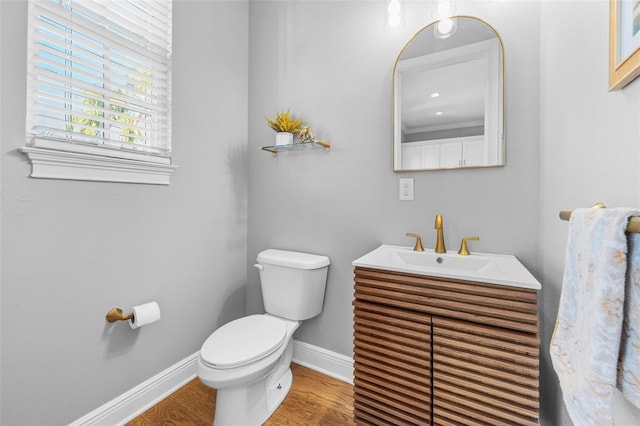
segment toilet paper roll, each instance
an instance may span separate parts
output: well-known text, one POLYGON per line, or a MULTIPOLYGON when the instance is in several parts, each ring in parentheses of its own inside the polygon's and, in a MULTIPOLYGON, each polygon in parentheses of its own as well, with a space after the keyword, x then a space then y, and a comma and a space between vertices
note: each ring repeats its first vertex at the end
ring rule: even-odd
POLYGON ((129 320, 130 327, 134 329, 150 324, 157 321, 161 318, 159 306, 157 302, 153 301, 148 303, 132 307, 133 314, 133 318, 129 320))

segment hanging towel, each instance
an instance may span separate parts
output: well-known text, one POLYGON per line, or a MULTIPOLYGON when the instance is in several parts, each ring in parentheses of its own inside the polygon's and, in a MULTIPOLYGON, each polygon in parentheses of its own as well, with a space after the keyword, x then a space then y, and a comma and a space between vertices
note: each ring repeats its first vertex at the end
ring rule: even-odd
POLYGON ((627 277, 625 292, 624 315, 618 372, 618 387, 624 396, 640 410, 640 233, 630 233, 629 238, 627 277))
POLYGON ((613 425, 612 412, 613 392, 617 382, 624 308, 627 265, 627 238, 625 232, 630 215, 640 215, 639 211, 626 208, 607 209, 575 209, 571 215, 563 281, 557 320, 550 347, 551 360, 559 379, 564 401, 573 423, 577 425, 613 425))

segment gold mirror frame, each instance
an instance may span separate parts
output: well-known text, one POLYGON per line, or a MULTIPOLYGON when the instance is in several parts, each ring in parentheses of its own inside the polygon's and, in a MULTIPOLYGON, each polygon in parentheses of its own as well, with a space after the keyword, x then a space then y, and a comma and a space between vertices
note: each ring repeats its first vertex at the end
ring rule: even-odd
MULTIPOLYGON (((490 39, 495 39, 499 46, 498 51, 499 69, 497 73, 495 88, 497 92, 493 94, 496 112, 495 116, 492 120, 496 121, 493 131, 494 138, 492 142, 495 145, 491 154, 493 159, 490 163, 466 165, 462 163, 458 166, 418 167, 403 168, 401 157, 402 143, 400 129, 402 125, 400 113, 400 91, 398 87, 398 68, 404 54, 409 46, 415 41, 420 41, 419 37, 429 31, 433 31, 433 27, 438 21, 432 22, 419 30, 407 41, 399 53, 394 64, 392 79, 392 123, 393 135, 392 139, 393 161, 393 172, 404 172, 440 170, 463 168, 477 168, 500 167, 505 166, 505 151, 506 147, 505 132, 506 115, 505 110, 505 91, 506 86, 505 73, 505 59, 504 44, 502 38, 495 28, 480 18, 464 15, 453 16, 459 23, 461 19, 471 20, 483 25, 496 36, 490 39)), ((437 41, 438 39, 427 38, 424 42, 437 41)), ((485 149, 489 149, 489 145, 485 140, 485 149)), ((465 43, 466 46, 474 43, 465 43)), ((461 31, 460 26, 456 31, 461 31)), ((441 51, 447 52, 447 48, 441 51)))

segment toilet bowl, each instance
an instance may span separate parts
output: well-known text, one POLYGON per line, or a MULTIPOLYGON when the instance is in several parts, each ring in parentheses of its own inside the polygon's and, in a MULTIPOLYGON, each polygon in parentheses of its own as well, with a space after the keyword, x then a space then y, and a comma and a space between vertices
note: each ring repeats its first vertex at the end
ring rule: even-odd
POLYGON ((205 341, 197 361, 197 375, 204 384, 217 390, 216 402, 215 425, 239 425, 246 426, 263 424, 282 401, 288 392, 292 382, 290 367, 293 350, 293 333, 298 327, 300 322, 276 317, 268 314, 244 317, 227 324, 215 332, 205 341))
POLYGON ((291 361, 293 353, 293 334, 303 320, 315 316, 321 312, 323 301, 329 257, 270 249, 260 253, 257 259, 266 313, 247 316, 230 322, 217 329, 203 344, 197 362, 197 375, 204 384, 217 390, 214 426, 259 426, 269 418, 285 398, 292 384, 291 361))

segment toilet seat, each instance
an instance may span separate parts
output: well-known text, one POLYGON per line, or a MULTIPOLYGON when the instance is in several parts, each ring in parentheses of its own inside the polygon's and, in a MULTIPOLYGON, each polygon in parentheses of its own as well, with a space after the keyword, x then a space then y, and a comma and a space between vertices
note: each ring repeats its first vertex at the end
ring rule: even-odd
POLYGON ((202 361, 210 367, 218 369, 228 369, 248 364, 256 360, 267 356, 277 350, 285 341, 287 329, 286 323, 272 316, 259 314, 245 317, 229 322, 211 334, 202 346, 200 354, 202 361))

